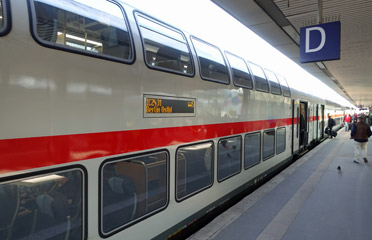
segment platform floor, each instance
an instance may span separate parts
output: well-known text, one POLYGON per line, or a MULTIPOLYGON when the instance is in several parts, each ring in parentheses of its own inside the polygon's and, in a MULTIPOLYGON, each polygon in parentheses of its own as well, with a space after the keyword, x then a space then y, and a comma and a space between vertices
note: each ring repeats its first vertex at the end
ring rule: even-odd
POLYGON ((369 141, 368 146, 371 154, 368 154, 369 163, 364 163, 362 159, 360 164, 353 163, 353 151, 354 141, 350 139, 350 133, 340 129, 336 138, 326 140, 258 189, 215 219, 188 239, 193 240, 204 240, 208 239, 225 240, 243 239, 276 240, 372 240, 372 140, 369 141), (341 166, 341 171, 337 170, 337 166, 341 166))

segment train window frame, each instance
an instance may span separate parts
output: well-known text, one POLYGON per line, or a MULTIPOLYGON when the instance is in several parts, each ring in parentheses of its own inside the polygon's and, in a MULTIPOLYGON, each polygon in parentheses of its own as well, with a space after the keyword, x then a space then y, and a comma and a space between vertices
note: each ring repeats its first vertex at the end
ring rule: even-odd
POLYGON ((282 95, 282 91, 281 86, 278 79, 277 78, 274 72, 265 68, 266 69, 263 69, 267 79, 270 85, 271 93, 275 95, 282 95))
POLYGON ((261 131, 259 131, 255 132, 247 133, 244 137, 244 160, 243 165, 244 163, 244 169, 246 170, 255 166, 261 163, 262 157, 262 151, 263 147, 262 142, 262 135, 263 135, 261 131), (248 165, 246 165, 246 157, 247 151, 246 147, 247 137, 251 136, 255 136, 253 135, 259 135, 259 140, 258 144, 259 148, 259 157, 258 162, 248 165))
MULTIPOLYGON (((221 51, 218 47, 203 40, 194 36, 190 36, 190 37, 196 56, 198 62, 199 70, 200 77, 204 80, 205 80, 222 84, 229 85, 231 81, 230 76, 229 68, 224 56, 223 55, 221 51), (200 57, 200 51, 199 53, 198 48, 194 42, 198 42, 198 44, 202 44, 211 48, 213 48, 218 51, 220 57, 223 62, 225 71, 226 69, 226 73, 221 74, 223 75, 227 74, 226 75, 227 79, 226 81, 215 78, 208 76, 203 76, 203 68, 200 57)), ((211 70, 209 70, 210 74, 208 75, 211 75, 211 73, 215 73, 214 68, 211 70)), ((213 63, 217 63, 221 65, 223 65, 217 61, 213 61, 213 63)), ((210 58, 206 61, 212 62, 210 58)), ((211 66, 207 67, 210 68, 210 67, 211 66)))
MULTIPOLYGON (((121 26, 125 26, 125 29, 119 28, 114 25, 110 25, 115 31, 118 29, 126 32, 126 36, 128 39, 128 41, 124 42, 128 44, 128 59, 123 58, 116 56, 108 54, 91 51, 83 49, 79 49, 76 45, 75 47, 58 43, 56 38, 56 42, 49 41, 39 36, 37 28, 37 15, 36 11, 35 2, 47 5, 55 9, 59 9, 64 12, 69 12, 74 15, 98 22, 98 20, 92 19, 86 16, 79 15, 78 11, 72 12, 72 9, 66 10, 68 8, 61 8, 57 7, 57 3, 48 5, 46 2, 50 3, 52 0, 28 0, 29 17, 30 23, 30 28, 31 34, 35 41, 41 45, 45 47, 62 51, 101 59, 116 62, 128 64, 133 64, 135 61, 135 47, 130 26, 126 13, 122 5, 118 3, 114 0, 106 1, 101 1, 108 4, 112 7, 117 7, 121 14, 122 18, 121 26)), ((84 39, 74 36, 67 36, 67 33, 61 33, 65 34, 66 38, 76 39, 76 41, 80 41, 84 40, 84 39)), ((107 11, 104 11, 105 16, 114 16, 107 11)), ((86 38, 85 39, 85 44, 91 42, 96 43, 95 41, 91 41, 86 38)), ((120 41, 120 39, 116 37, 115 41, 120 41)), ((102 49, 104 44, 100 43, 102 47, 102 49)), ((125 46, 117 44, 117 46, 125 46)), ((57 34, 57 36, 61 34, 57 34)))
POLYGON ((282 89, 283 96, 287 97, 291 97, 291 92, 288 84, 286 80, 286 78, 279 74, 274 74, 276 75, 282 89))
POLYGON ((230 68, 231 75, 234 86, 249 89, 254 89, 254 82, 251 70, 249 68, 246 62, 243 58, 236 55, 227 51, 225 51, 225 55, 230 68), (229 58, 229 56, 241 60, 245 67, 247 71, 246 72, 242 71, 244 69, 237 69, 237 70, 247 74, 248 75, 250 79, 247 81, 250 81, 251 85, 251 87, 246 84, 238 83, 235 77, 234 69, 236 69, 233 65, 232 61, 229 58))
POLYGON ((0 32, 0 36, 4 36, 8 34, 10 32, 11 26, 12 21, 11 20, 10 4, 9 0, 0 0, 0 15, 1 19, 0 32))
MULTIPOLYGON (((141 153, 107 159, 100 165, 99 170, 99 218, 99 234, 102 238, 106 238, 124 230, 125 229, 154 215, 165 210, 169 206, 170 192, 170 152, 166 149, 160 149, 162 150, 141 153), (148 212, 143 215, 136 217, 129 221, 114 228, 107 232, 103 232, 103 189, 103 184, 104 176, 103 178, 104 167, 110 164, 128 162, 134 159, 134 160, 157 155, 161 154, 165 154, 166 158, 165 162, 166 166, 165 170, 166 172, 166 176, 165 178, 166 184, 165 188, 166 192, 166 201, 164 205, 160 207, 148 212)), ((148 192, 146 192, 145 203, 146 205, 147 203, 148 192)), ((154 165, 155 162, 147 164, 149 165, 154 165)), ((115 173, 119 176, 120 175, 126 176, 126 175, 115 173)), ((150 186, 146 183, 146 187, 150 186)), ((137 205, 133 208, 137 209, 137 205)), ((147 168, 145 173, 148 173, 147 168)), ((114 186, 118 184, 113 183, 114 186)), ((145 180, 149 180, 146 177, 145 180)), ((142 165, 146 168, 147 166, 142 165)), ((125 168, 121 168, 122 170, 125 168)), ((153 167, 155 166, 148 166, 153 167)), ((134 198, 137 199, 137 197, 134 198)), ((147 204, 146 208, 147 210, 147 204)))
MULTIPOLYGON (((198 194, 212 187, 214 183, 214 179, 215 159, 215 143, 212 141, 204 141, 206 142, 201 142, 184 145, 178 147, 176 151, 175 160, 175 198, 176 202, 181 202, 198 194), (210 163, 211 165, 209 170, 211 174, 211 180, 210 184, 196 190, 179 198, 178 197, 178 192, 177 194, 178 188, 178 179, 179 175, 178 168, 179 163, 178 158, 178 154, 180 150, 180 149, 190 147, 196 147, 202 145, 208 144, 209 143, 211 144, 210 148, 212 149, 211 152, 212 156, 211 157, 211 161, 210 163)), ((187 177, 186 175, 185 178, 187 177)))
POLYGON ((275 152, 276 148, 275 149, 276 143, 275 144, 276 138, 276 133, 275 129, 270 129, 263 131, 263 138, 262 142, 263 140, 262 153, 262 157, 263 161, 265 161, 275 156, 275 152), (269 155, 265 156, 265 134, 271 132, 275 133, 274 134, 273 138, 274 140, 272 147, 273 151, 273 153, 269 155))
MULTIPOLYGON (((190 46, 184 33, 180 30, 174 27, 159 20, 141 12, 136 10, 134 13, 136 23, 141 40, 143 52, 143 60, 148 68, 165 72, 191 77, 195 76, 195 66, 190 46), (188 52, 189 61, 187 68, 185 64, 183 69, 189 69, 189 66, 191 66, 191 71, 190 73, 183 71, 178 71, 170 67, 161 66, 157 66, 155 62, 156 56, 151 65, 147 60, 147 53, 145 39, 143 29, 159 37, 166 38, 170 40, 179 42, 180 44, 184 44, 188 52), (144 20, 150 22, 152 26, 148 26, 145 24, 141 24, 140 18, 146 19, 144 20)), ((181 55, 177 59, 177 64, 179 68, 181 61, 181 55)), ((167 48, 171 48, 171 44, 167 45, 163 45, 163 49, 167 48)), ((172 59, 166 59, 165 61, 169 62, 172 59)), ((161 44, 160 42, 156 42, 157 44, 161 44)), ((153 39, 148 39, 154 42, 153 39)), ((159 47, 158 51, 162 48, 159 47)))
POLYGON ((239 135, 235 136, 234 136, 223 138, 222 138, 218 141, 217 152, 217 180, 219 183, 224 181, 238 174, 242 171, 242 149, 243 141, 241 136, 239 135), (240 143, 239 158, 239 167, 238 171, 234 172, 231 173, 231 174, 224 177, 220 178, 220 157, 221 141, 230 140, 228 139, 233 139, 235 138, 239 139, 240 143))
MULTIPOLYGON (((52 191, 61 186, 59 185, 67 183, 59 180, 63 180, 57 175, 59 174, 70 173, 78 170, 81 174, 81 181, 80 198, 81 226, 81 240, 86 240, 88 237, 88 175, 87 171, 85 167, 79 164, 65 167, 55 168, 51 169, 32 172, 24 173, 18 175, 8 176, 0 179, 0 186, 9 183, 20 182, 17 184, 18 188, 32 187, 31 184, 40 184, 44 182, 56 181, 55 186, 51 186, 49 190, 52 191), (61 182, 57 186, 57 181, 61 182)), ((40 198, 38 205, 42 203, 50 203, 50 197, 45 196, 44 198, 40 198)), ((50 208, 48 207, 43 207, 40 212, 44 212, 49 216, 48 210, 49 212, 50 208)), ((63 197, 59 197, 62 195, 54 195, 54 197, 59 198, 59 202, 63 201, 63 197)))
POLYGON ((275 143, 276 147, 275 148, 276 154, 279 154, 286 151, 286 127, 281 127, 276 129, 276 134, 275 139, 276 137, 275 143), (283 139, 284 145, 283 150, 279 149, 278 151, 278 135, 279 137, 278 131, 282 131, 280 130, 284 130, 284 134, 283 138, 285 139, 283 139))
POLYGON ((262 92, 269 93, 270 91, 270 86, 265 74, 263 68, 257 64, 253 63, 254 62, 247 61, 248 64, 247 64, 251 71, 254 80, 255 90, 262 92), (262 72, 262 76, 255 74, 255 70, 253 69, 256 69, 260 71, 261 74, 262 72), (261 84, 262 85, 268 86, 265 88, 261 88, 261 84))

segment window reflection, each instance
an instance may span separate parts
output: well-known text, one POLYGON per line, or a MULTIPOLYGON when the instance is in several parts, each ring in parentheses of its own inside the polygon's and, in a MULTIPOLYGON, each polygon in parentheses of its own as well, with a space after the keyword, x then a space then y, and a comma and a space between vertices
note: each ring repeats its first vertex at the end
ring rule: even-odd
POLYGON ((245 137, 245 142, 244 153, 245 158, 244 159, 244 163, 245 169, 246 169, 259 163, 261 159, 261 134, 262 133, 258 132, 257 133, 247 134, 245 137))
POLYGON ((211 45, 193 38, 192 39, 199 61, 201 77, 206 79, 225 83, 229 83, 229 76, 227 68, 224 60, 222 55, 220 51, 217 47, 211 45))
POLYGON ((265 131, 263 137, 263 159, 265 160, 274 156, 275 152, 275 130, 267 130, 269 131, 265 131))
POLYGON ((73 0, 54 1, 44 0, 34 0, 36 19, 36 33, 42 40, 55 45, 60 45, 82 51, 105 55, 124 60, 130 60, 132 57, 131 43, 127 27, 121 11, 118 6, 106 1, 96 1, 80 3, 73 0))
POLYGON ((242 58, 227 53, 226 55, 232 70, 233 76, 233 80, 235 85, 251 89, 253 88, 253 83, 251 74, 245 62, 242 58))
POLYGON ((148 66, 152 68, 157 68, 188 75, 192 75, 194 71, 190 53, 187 43, 184 37, 181 33, 150 20, 141 15, 137 15, 137 19, 139 23, 141 34, 145 48, 145 60, 148 66))
POLYGON ((73 240, 83 239, 83 174, 79 169, 71 171, 46 175, 41 175, 15 181, 0 184, 0 239, 75 239, 73 240))
POLYGON ((218 180, 221 181, 235 174, 240 172, 241 168, 241 137, 236 137, 232 138, 224 139, 219 141, 218 152, 218 164, 217 168, 218 176, 218 180))
POLYGON ((109 163, 104 166, 102 172, 102 190, 101 194, 102 198, 102 207, 101 214, 102 228, 101 230, 105 235, 137 219, 150 213, 164 208, 167 204, 168 188, 168 180, 167 176, 168 162, 168 154, 164 152, 131 158, 120 161, 109 163))

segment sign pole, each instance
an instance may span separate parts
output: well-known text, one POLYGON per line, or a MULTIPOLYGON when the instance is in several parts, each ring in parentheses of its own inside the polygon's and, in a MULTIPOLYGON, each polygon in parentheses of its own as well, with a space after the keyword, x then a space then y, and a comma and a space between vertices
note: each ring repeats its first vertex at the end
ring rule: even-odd
POLYGON ((323 0, 318 0, 318 17, 317 21, 318 19, 318 24, 322 24, 323 22, 323 0))

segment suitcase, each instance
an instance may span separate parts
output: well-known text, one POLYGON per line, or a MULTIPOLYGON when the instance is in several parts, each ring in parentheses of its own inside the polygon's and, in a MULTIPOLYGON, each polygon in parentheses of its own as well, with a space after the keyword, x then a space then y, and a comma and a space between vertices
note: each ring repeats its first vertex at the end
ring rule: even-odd
POLYGON ((331 135, 332 137, 336 137, 337 136, 337 132, 333 131, 331 131, 331 135))

